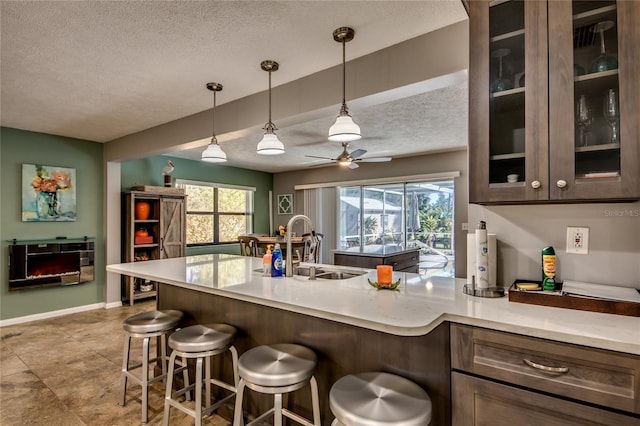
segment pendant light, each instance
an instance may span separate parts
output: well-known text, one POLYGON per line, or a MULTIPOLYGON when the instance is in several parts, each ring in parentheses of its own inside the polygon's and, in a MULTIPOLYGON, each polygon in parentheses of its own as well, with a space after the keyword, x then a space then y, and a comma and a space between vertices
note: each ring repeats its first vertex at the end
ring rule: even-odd
POLYGON ((347 142, 361 139, 360 127, 355 123, 349 114, 346 102, 345 88, 346 82, 346 69, 345 44, 353 39, 355 33, 353 29, 348 27, 340 27, 333 32, 333 37, 336 42, 342 43, 343 51, 343 93, 342 104, 339 115, 334 123, 329 130, 328 138, 330 141, 347 142))
POLYGON ((261 68, 269 73, 269 119, 264 128, 265 133, 262 139, 257 146, 257 153, 263 155, 277 155, 282 154, 285 152, 283 143, 280 141, 275 133, 276 127, 272 121, 271 116, 271 73, 279 69, 279 64, 272 60, 266 60, 261 63, 261 68))
POLYGON ((212 137, 211 142, 203 152, 201 157, 202 161, 214 163, 227 162, 227 157, 218 143, 215 133, 215 118, 216 96, 216 92, 221 91, 223 87, 222 84, 211 82, 206 84, 207 89, 213 92, 213 105, 212 114, 213 118, 212 125, 212 137))

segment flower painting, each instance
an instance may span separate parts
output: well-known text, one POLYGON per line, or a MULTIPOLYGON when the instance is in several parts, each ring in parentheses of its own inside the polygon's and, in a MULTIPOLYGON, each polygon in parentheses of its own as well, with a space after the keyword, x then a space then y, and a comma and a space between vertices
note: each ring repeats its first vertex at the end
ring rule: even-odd
POLYGON ((76 221, 76 193, 75 186, 76 180, 75 169, 52 166, 28 164, 23 164, 22 173, 22 221, 76 221))

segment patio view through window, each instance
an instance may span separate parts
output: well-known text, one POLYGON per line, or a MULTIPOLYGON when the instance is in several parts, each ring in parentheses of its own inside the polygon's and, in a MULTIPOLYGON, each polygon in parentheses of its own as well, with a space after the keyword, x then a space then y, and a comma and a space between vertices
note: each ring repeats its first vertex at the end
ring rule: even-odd
POLYGON ((186 209, 187 222, 186 227, 186 239, 187 245, 199 245, 237 242, 237 236, 252 233, 253 215, 253 188, 237 187, 205 182, 198 182, 177 180, 177 187, 184 188, 187 196, 186 209))
POLYGON ((432 274, 454 276, 454 252, 453 242, 454 184, 453 179, 447 181, 404 183, 364 186, 341 187, 338 191, 339 203, 339 250, 358 250, 365 247, 370 251, 389 246, 404 248, 420 247, 420 271, 432 274))

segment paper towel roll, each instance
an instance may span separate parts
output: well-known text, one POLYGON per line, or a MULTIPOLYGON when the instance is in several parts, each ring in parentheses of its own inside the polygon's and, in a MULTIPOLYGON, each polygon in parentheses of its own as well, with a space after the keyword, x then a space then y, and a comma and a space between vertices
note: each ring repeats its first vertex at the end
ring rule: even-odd
POLYGON ((475 234, 476 236, 475 246, 476 266, 476 285, 478 288, 485 289, 490 287, 489 280, 489 274, 488 270, 489 264, 488 260, 489 258, 489 252, 487 232, 484 222, 480 222, 475 234))
MULTIPOLYGON (((488 274, 489 286, 492 287, 496 286, 497 278, 497 243, 496 234, 490 233, 487 235, 488 243, 488 274)), ((467 235, 467 282, 472 283, 472 276, 476 276, 476 286, 478 283, 478 277, 476 272, 477 268, 476 263, 476 235, 472 233, 467 235)))

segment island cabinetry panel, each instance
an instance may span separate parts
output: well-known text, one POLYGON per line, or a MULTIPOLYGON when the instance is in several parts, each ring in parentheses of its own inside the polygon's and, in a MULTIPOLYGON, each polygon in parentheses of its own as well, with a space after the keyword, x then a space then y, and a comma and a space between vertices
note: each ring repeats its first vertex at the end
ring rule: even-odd
MULTIPOLYGON (((135 262, 184 256, 186 249, 186 218, 185 195, 165 195, 148 193, 141 191, 132 191, 123 194, 123 262, 135 262), (148 204, 148 212, 142 216, 136 215, 136 206, 139 202, 148 204)), ((157 293, 156 288, 157 284, 146 280, 125 276, 123 280, 124 284, 124 293, 131 305, 138 299, 155 297, 157 293)))
POLYGON ((419 250, 410 250, 399 253, 381 254, 371 254, 355 252, 334 252, 334 264, 339 265, 375 269, 377 265, 392 265, 394 271, 417 273, 419 272, 419 250))
MULTIPOLYGON (((582 414, 593 411, 595 418, 614 420, 620 418, 620 414, 609 410, 618 410, 630 413, 622 419, 637 425, 640 412, 640 357, 632 355, 567 344, 474 327, 452 324, 451 329, 451 366, 457 379, 453 379, 453 413, 459 408, 473 417, 473 407, 478 407, 480 400, 489 399, 501 400, 505 383, 512 385, 513 396, 509 403, 501 402, 505 406, 513 404, 512 409, 518 409, 514 405, 527 397, 515 387, 527 388, 526 394, 532 393, 537 396, 531 399, 532 405, 526 409, 543 417, 558 411, 572 414, 577 419, 583 419, 582 414), (469 380, 463 376, 468 373, 482 378, 469 380), (541 398, 537 392, 554 395, 541 398), (546 399, 556 399, 547 404, 546 399), (496 389, 496 394, 492 395, 492 389, 496 389), (575 401, 570 403, 566 399, 575 401)), ((476 424, 477 420, 471 421, 460 416, 460 425, 476 424)), ((497 411, 500 418, 509 411, 497 411)), ((616 421, 608 424, 625 424, 616 421)), ((582 424, 569 422, 560 424, 582 424)))
POLYGON ((453 404, 452 425, 457 426, 485 425, 500 426, 512 426, 516 424, 520 426, 585 426, 638 425, 640 421, 624 415, 601 409, 567 401, 530 391, 455 372, 452 375, 452 392, 453 404))
MULTIPOLYGON (((443 426, 451 424, 450 383, 449 324, 445 322, 424 336, 400 336, 367 329, 339 322, 289 311, 297 307, 290 306, 280 309, 166 284, 159 283, 158 309, 177 309, 185 312, 186 318, 182 326, 220 322, 232 325, 239 330, 234 343, 240 354, 258 345, 288 342, 307 346, 318 355, 318 364, 314 374, 318 381, 322 421, 322 425, 330 425, 333 419, 329 406, 328 395, 332 384, 346 374, 368 371, 384 371, 400 375, 420 385, 430 396, 433 406, 433 419, 430 426, 443 426)), ((286 400, 287 407, 311 418, 310 388, 306 387, 292 393, 286 400)), ((245 408, 249 415, 257 415, 273 405, 273 396, 246 391, 245 396, 245 408)), ((230 362, 223 358, 214 360, 214 366, 224 379, 231 379, 230 362)), ((288 291, 284 282, 281 291, 288 291)))
POLYGON ((607 0, 601 1, 505 1, 479 0, 470 2, 469 127, 469 148, 470 202, 484 204, 580 202, 611 200, 634 200, 640 198, 640 128, 637 117, 640 106, 640 32, 636 23, 640 20, 640 2, 607 0))

